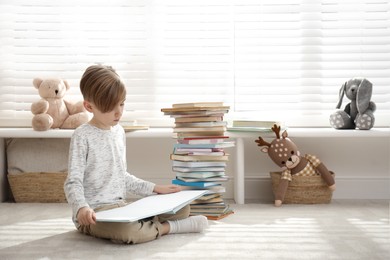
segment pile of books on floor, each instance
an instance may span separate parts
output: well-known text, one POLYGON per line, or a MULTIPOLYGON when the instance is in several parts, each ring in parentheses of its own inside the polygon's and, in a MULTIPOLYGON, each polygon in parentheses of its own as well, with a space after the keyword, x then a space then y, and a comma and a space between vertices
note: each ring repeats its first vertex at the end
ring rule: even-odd
POLYGON ((208 190, 207 194, 191 203, 191 215, 204 215, 210 219, 220 219, 234 213, 228 204, 224 200, 222 195, 225 191, 225 187, 222 184, 228 180, 225 171, 229 156, 224 149, 234 146, 234 142, 229 140, 229 137, 225 135, 227 124, 223 119, 224 115, 229 112, 229 106, 224 106, 222 102, 202 102, 197 103, 189 103, 173 104, 171 108, 164 108, 160 110, 165 114, 175 119, 175 126, 173 129, 173 137, 177 139, 172 153, 170 157, 172 161, 172 168, 177 177, 171 183, 182 186, 183 189, 203 189, 208 190))

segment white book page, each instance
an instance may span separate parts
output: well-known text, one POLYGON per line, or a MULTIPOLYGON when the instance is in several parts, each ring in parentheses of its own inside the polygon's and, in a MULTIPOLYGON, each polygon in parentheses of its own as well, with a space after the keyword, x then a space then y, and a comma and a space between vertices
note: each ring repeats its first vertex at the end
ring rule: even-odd
POLYGON ((194 200, 200 197, 208 192, 207 190, 186 190, 175 193, 152 195, 138 200, 130 204, 123 207, 117 208, 112 209, 104 211, 100 211, 96 213, 96 220, 102 222, 131 222, 161 214, 168 213, 173 214, 194 200))

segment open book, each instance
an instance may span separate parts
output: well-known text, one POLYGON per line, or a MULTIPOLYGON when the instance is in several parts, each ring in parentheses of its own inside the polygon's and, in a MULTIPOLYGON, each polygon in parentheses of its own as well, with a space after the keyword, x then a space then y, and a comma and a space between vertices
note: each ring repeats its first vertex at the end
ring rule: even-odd
POLYGON ((154 195, 143 198, 123 207, 117 208, 112 209, 104 211, 100 211, 96 213, 96 220, 100 222, 133 222, 142 219, 162 214, 173 214, 194 200, 199 198, 209 192, 206 190, 185 190, 175 193, 154 195))

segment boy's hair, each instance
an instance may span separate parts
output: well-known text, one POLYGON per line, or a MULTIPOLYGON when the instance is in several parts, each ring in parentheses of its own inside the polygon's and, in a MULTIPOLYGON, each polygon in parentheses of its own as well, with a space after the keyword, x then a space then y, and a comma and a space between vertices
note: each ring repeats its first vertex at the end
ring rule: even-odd
POLYGON ((80 89, 83 96, 84 100, 88 101, 92 103, 103 113, 112 111, 117 104, 124 101, 126 97, 126 89, 124 84, 121 80, 119 76, 116 72, 111 66, 97 65, 92 65, 86 69, 81 79, 80 84, 80 89))

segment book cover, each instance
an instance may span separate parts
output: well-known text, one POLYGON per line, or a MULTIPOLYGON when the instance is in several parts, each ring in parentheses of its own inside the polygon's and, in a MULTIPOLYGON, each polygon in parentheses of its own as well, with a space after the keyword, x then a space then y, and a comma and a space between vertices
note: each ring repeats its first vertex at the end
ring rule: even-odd
POLYGON ((223 172, 225 171, 225 167, 187 167, 173 166, 172 169, 174 171, 181 172, 185 173, 183 172, 223 172))
POLYGON ((185 138, 177 140, 178 143, 183 144, 210 144, 221 143, 225 142, 226 139, 230 137, 228 136, 215 136, 207 138, 199 137, 189 138, 185 138))
POLYGON ((215 215, 219 214, 223 214, 225 213, 230 209, 228 205, 224 205, 223 207, 212 207, 210 206, 212 205, 200 208, 195 207, 191 207, 190 213, 191 215, 196 213, 198 214, 202 214, 206 215, 210 214, 215 215))
POLYGON ((267 128, 271 129, 272 128, 274 124, 280 125, 280 122, 276 121, 271 121, 253 120, 247 120, 243 119, 241 120, 233 120, 232 125, 234 127, 256 127, 267 128))
POLYGON ((222 107, 224 105, 223 102, 194 102, 190 103, 177 103, 172 105, 173 108, 193 107, 222 107))
POLYGON ((180 117, 176 117, 175 119, 175 123, 183 123, 202 122, 219 122, 223 120, 223 115, 215 115, 213 116, 196 116, 180 117))
POLYGON ((219 198, 222 199, 222 194, 214 193, 209 193, 211 194, 206 194, 202 196, 195 200, 193 201, 195 202, 199 201, 203 201, 204 202, 209 201, 215 198, 219 198))
POLYGON ((96 212, 96 221, 101 222, 133 222, 142 219, 166 213, 174 214, 175 213, 186 205, 190 204, 194 200, 202 196, 208 192, 207 190, 186 190, 175 193, 153 195, 138 200, 123 207, 102 211, 96 212))
POLYGON ((211 127, 215 127, 220 126, 218 127, 225 126, 225 127, 227 126, 227 122, 225 121, 219 121, 217 122, 199 122, 181 123, 175 123, 175 128, 198 128, 211 127))
MULTIPOLYGON (((190 203, 191 207, 194 205, 204 205, 217 203, 224 202, 222 196, 217 196, 219 197, 215 197, 210 199, 205 200, 199 199, 197 199, 190 203)), ((204 197, 203 195, 202 197, 204 197)))
POLYGON ((202 190, 206 190, 209 192, 205 194, 212 193, 222 193, 226 192, 226 188, 224 186, 218 185, 220 186, 203 187, 189 186, 181 186, 181 189, 184 190, 198 190, 198 189, 202 190))
POLYGON ((186 182, 224 182, 228 181, 228 177, 224 176, 218 177, 200 178, 193 178, 183 177, 177 176, 176 178, 179 180, 186 182))
POLYGON ((213 203, 195 203, 195 199, 194 201, 190 203, 192 209, 193 208, 199 208, 197 209, 206 208, 219 208, 217 209, 225 208, 227 205, 223 199, 222 198, 218 198, 222 201, 216 201, 213 203))
POLYGON ((194 144, 176 143, 174 144, 174 148, 212 148, 227 148, 236 146, 234 141, 224 141, 226 142, 218 143, 199 144, 194 144))
POLYGON ((174 153, 179 154, 183 153, 198 152, 209 153, 213 152, 213 148, 197 148, 189 147, 187 148, 176 148, 174 149, 174 153))
POLYGON ((271 121, 251 120, 233 120, 232 125, 233 126, 228 126, 228 131, 234 131, 241 132, 239 131, 246 132, 272 132, 271 128, 272 128, 274 124, 276 124, 280 127, 281 123, 277 121, 271 121))
POLYGON ((213 137, 217 136, 224 135, 225 131, 207 131, 203 132, 199 131, 200 132, 183 132, 173 133, 172 137, 180 139, 189 137, 193 138, 194 137, 199 137, 206 138, 213 137))
POLYGON ((228 106, 201 106, 199 107, 178 107, 166 108, 162 108, 161 111, 165 113, 179 113, 184 112, 184 113, 188 112, 192 112, 209 111, 229 111, 230 107, 228 106))
POLYGON ((225 172, 188 172, 184 173, 180 172, 176 172, 176 178, 184 177, 189 178, 205 178, 216 177, 220 177, 225 176, 225 172))
POLYGON ((229 155, 227 154, 220 156, 199 155, 185 155, 171 154, 170 157, 171 160, 186 161, 228 161, 228 157, 229 155))
POLYGON ((174 166, 183 167, 190 167, 194 168, 199 167, 226 167, 227 163, 225 162, 188 162, 176 161, 172 161, 172 165, 174 166))
POLYGON ((218 116, 226 114, 229 110, 222 109, 210 110, 198 110, 194 109, 196 110, 184 111, 175 111, 169 110, 164 112, 164 115, 168 115, 174 118, 181 117, 185 117, 204 116, 218 116))
POLYGON ((221 156, 225 155, 225 152, 223 151, 207 152, 199 151, 201 152, 195 151, 187 152, 175 150, 174 154, 185 155, 200 155, 217 156, 221 156))
POLYGON ((219 183, 209 182, 186 182, 178 179, 174 179, 173 181, 172 179, 172 184, 180 185, 181 186, 185 186, 198 187, 202 188, 214 186, 218 186, 220 185, 219 183))
POLYGON ((219 117, 223 118, 224 116, 228 111, 199 111, 201 112, 181 113, 183 112, 177 113, 169 113, 169 115, 170 117, 175 119, 175 121, 180 118, 186 118, 205 117, 209 117, 207 118, 215 117, 219 117))
POLYGON ((175 133, 179 133, 196 132, 222 132, 226 131, 227 128, 224 126, 214 126, 212 127, 177 127, 173 128, 173 132, 175 133))
MULTIPOLYGON (((234 211, 231 209, 228 210, 228 211, 222 214, 209 214, 211 213, 205 214, 201 214, 199 215, 203 215, 207 217, 207 219, 212 220, 219 220, 225 218, 230 215, 234 214, 234 211)), ((195 214, 190 214, 193 215, 197 215, 197 213, 193 213, 195 214)))

